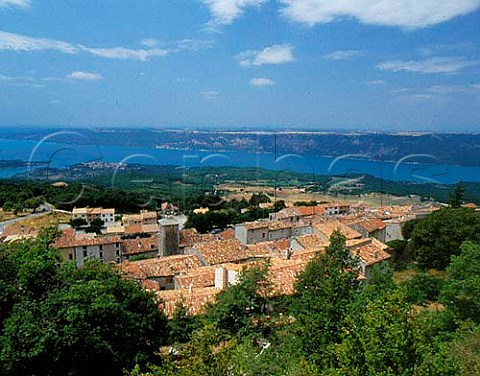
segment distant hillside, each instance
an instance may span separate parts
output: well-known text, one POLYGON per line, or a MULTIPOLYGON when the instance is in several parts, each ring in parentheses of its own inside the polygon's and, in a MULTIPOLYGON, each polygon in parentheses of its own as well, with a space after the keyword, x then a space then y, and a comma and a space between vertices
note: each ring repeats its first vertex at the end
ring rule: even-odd
MULTIPOLYGON (((388 161, 397 161, 408 156, 418 155, 409 159, 409 161, 435 164, 480 165, 480 134, 439 134, 417 133, 344 133, 322 132, 269 132, 194 130, 165 130, 140 128, 120 129, 83 129, 69 130, 83 134, 77 137, 69 134, 55 136, 51 141, 139 147, 186 149, 200 149, 216 151, 242 151, 262 153, 275 153, 279 154, 292 153, 304 155, 331 156, 335 157, 350 154, 360 158, 388 161)), ((3 129, 3 137, 8 138, 38 140, 59 129, 17 129, 3 129)))

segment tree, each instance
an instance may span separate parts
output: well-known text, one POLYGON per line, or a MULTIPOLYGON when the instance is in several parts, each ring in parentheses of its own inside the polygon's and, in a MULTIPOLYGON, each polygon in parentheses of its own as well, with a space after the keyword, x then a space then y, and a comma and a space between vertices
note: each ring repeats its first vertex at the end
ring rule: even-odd
POLYGON ((453 208, 460 208, 463 203, 463 197, 465 190, 463 187, 460 182, 455 185, 455 186, 450 202, 450 206, 453 208))
POLYGON ((480 241, 480 214, 471 209, 460 208, 458 209, 447 208, 435 212, 422 219, 417 221, 411 232, 409 246, 414 253, 416 261, 421 268, 428 268, 445 269, 450 263, 452 256, 459 255, 461 243, 467 240, 476 241, 480 241))
POLYGON ((0 375, 122 375, 124 369, 132 369, 135 364, 144 365, 149 361, 158 362, 155 353, 166 338, 166 318, 159 310, 153 295, 146 292, 135 282, 122 279, 109 265, 93 261, 78 270, 71 264, 61 264, 58 251, 51 247, 51 232, 47 231, 36 241, 31 240, 11 245, 2 253, 0 271, 7 271, 0 274, 0 287, 15 287, 0 292, 1 305, 0 314, 2 331, 0 337, 0 375))
POLYGON ((480 322, 480 245, 470 242, 465 242, 461 248, 461 254, 453 258, 451 265, 447 268, 448 280, 441 296, 442 301, 462 320, 472 320, 479 324, 480 322))
POLYGON ((77 229, 88 225, 87 221, 83 218, 74 218, 72 220, 71 218, 70 222, 69 222, 71 226, 77 229))
POLYGON ((293 303, 292 313, 296 320, 294 330, 302 340, 302 349, 309 358, 319 366, 327 366, 333 359, 332 346, 339 342, 349 305, 354 298, 358 285, 358 269, 354 260, 346 247, 344 236, 338 232, 334 232, 331 237, 329 245, 324 254, 318 254, 307 266, 304 272, 299 275, 295 284, 296 298, 293 303))
POLYGON ((262 203, 268 203, 272 201, 270 199, 266 194, 262 193, 254 193, 251 197, 249 201, 250 206, 253 208, 260 207, 258 206, 262 203))
POLYGON ((242 336, 247 336, 258 332, 262 330, 253 320, 261 318, 266 312, 267 306, 267 293, 270 286, 267 279, 268 265, 261 267, 254 267, 250 269, 245 269, 240 273, 237 283, 229 286, 218 295, 215 303, 208 308, 207 315, 207 321, 217 324, 218 328, 230 333, 242 336))
POLYGON ((86 229, 85 227, 85 232, 90 233, 102 234, 101 233, 101 231, 104 225, 104 221, 98 218, 91 221, 89 226, 86 229))
POLYGON ((284 200, 279 200, 275 202, 273 206, 272 211, 277 212, 287 207, 284 200))
POLYGON ((180 343, 184 343, 189 341, 192 335, 193 331, 199 327, 199 323, 197 318, 188 314, 186 307, 180 302, 178 302, 175 309, 172 319, 168 322, 169 339, 168 343, 173 344, 180 343))
POLYGON ((408 375, 412 372, 414 361, 410 332, 411 325, 409 317, 410 307, 400 292, 394 291, 377 296, 373 301, 367 299, 361 312, 354 310, 347 320, 342 341, 336 349, 341 374, 354 376, 371 375, 408 375))

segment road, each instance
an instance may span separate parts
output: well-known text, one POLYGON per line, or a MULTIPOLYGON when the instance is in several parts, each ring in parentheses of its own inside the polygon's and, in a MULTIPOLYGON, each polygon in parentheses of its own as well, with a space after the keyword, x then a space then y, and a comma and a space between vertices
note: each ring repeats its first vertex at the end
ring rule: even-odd
POLYGON ((0 234, 3 233, 4 229, 8 226, 17 222, 18 222, 32 218, 48 214, 51 211, 47 211, 45 212, 40 212, 28 215, 27 216, 14 218, 10 220, 2 222, 0 222, 0 234))

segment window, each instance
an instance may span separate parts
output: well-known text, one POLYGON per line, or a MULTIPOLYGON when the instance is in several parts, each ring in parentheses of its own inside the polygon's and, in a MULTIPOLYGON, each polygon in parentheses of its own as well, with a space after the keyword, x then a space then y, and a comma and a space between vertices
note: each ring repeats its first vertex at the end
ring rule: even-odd
POLYGON ((101 250, 99 253, 99 257, 102 261, 104 257, 104 254, 101 250))
POLYGON ((100 251, 103 250, 103 245, 99 245, 99 249, 100 251))
POLYGON ((69 260, 73 260, 73 254, 70 253, 68 256, 69 256, 69 260))
POLYGON ((84 258, 88 257, 88 253, 87 250, 84 249, 83 252, 83 256, 84 258))

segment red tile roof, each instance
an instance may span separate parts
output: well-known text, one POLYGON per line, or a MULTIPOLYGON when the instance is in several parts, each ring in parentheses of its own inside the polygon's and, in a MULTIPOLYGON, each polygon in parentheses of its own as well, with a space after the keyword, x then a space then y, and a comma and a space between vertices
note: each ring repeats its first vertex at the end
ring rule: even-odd
POLYGON ((152 236, 147 238, 127 239, 122 240, 123 250, 123 255, 132 255, 151 252, 157 250, 158 252, 159 244, 159 240, 157 236, 152 236))
POLYGON ((246 260, 253 257, 253 253, 243 244, 237 239, 230 240, 217 240, 205 243, 195 245, 194 249, 198 251, 205 259, 209 265, 215 265, 230 262, 237 262, 246 260))
POLYGON ((126 261, 118 265, 118 268, 127 278, 139 280, 144 280, 150 278, 169 276, 174 276, 180 274, 184 274, 188 273, 192 270, 201 266, 199 259, 193 255, 176 255, 160 258, 150 259, 138 261, 126 261))

